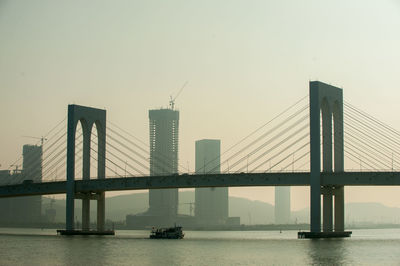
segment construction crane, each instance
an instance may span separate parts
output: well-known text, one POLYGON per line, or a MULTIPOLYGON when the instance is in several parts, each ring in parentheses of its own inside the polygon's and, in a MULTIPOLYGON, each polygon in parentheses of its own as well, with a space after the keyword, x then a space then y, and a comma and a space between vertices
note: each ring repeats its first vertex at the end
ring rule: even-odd
POLYGON ((24 137, 28 138, 39 139, 41 142, 41 146, 43 146, 44 141, 48 139, 42 136, 42 137, 27 136, 21 136, 24 137))
POLYGON ((14 169, 13 174, 18 174, 16 173, 21 172, 21 170, 17 168, 20 166, 17 164, 13 164, 9 166, 11 167, 9 168, 15 167, 15 171, 14 169))
POLYGON ((170 100, 169 103, 171 110, 174 110, 175 102, 176 98, 179 96, 182 91, 186 86, 188 83, 188 81, 186 81, 177 94, 173 99, 171 94, 170 96, 170 100))

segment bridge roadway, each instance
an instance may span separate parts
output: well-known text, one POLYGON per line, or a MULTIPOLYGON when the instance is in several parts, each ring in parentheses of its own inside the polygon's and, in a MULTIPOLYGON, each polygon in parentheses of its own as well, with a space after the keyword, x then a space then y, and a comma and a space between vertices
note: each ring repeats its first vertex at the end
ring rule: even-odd
MULTIPOLYGON (((82 193, 94 193, 104 191, 140 190, 147 189, 184 188, 207 187, 230 187, 273 186, 310 186, 310 172, 288 172, 286 173, 250 173, 228 174, 203 174, 193 175, 183 174, 179 175, 157 176, 134 177, 114 178, 83 180, 75 180, 75 191, 77 194, 82 193)), ((400 186, 400 172, 358 172, 326 173, 321 172, 321 186, 400 186)), ((0 186, 0 198, 39 195, 66 194, 66 181, 58 181, 56 182, 30 183, 12 185, 0 186)))

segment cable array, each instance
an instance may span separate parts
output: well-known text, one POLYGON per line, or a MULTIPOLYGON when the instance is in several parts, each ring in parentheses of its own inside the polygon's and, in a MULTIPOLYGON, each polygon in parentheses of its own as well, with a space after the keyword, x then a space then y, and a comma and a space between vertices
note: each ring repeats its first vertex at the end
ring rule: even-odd
MULTIPOLYGON (((203 166, 197 173, 216 173, 220 168, 222 173, 302 171, 309 171, 310 151, 309 122, 309 105, 305 96, 230 147, 219 156, 207 162, 203 166)), ((398 171, 400 167, 400 132, 347 102, 344 102, 344 156, 351 170, 374 171, 398 171)), ((148 144, 137 137, 132 133, 109 121, 106 130, 106 177, 146 176, 150 174, 149 163, 150 156, 148 144)), ((67 144, 66 117, 42 138, 47 140, 42 147, 41 177, 43 182, 66 180, 66 162, 67 144)), ((76 131, 75 164, 75 174, 76 180, 82 178, 82 163, 83 141, 82 127, 78 125, 76 131)), ((90 172, 91 178, 97 178, 98 148, 98 140, 97 131, 95 125, 91 132, 90 172)), ((26 173, 23 169, 0 181, 2 185, 21 183, 36 173, 26 173)), ((167 155, 157 154, 157 162, 168 170, 170 161, 167 155)), ((23 167, 27 169, 34 169, 38 162, 37 158, 29 158, 24 161, 23 167)), ((21 165, 22 156, 9 167, 21 165)), ((187 168, 179 164, 181 171, 189 172, 187 168)))
POLYGON ((346 158, 350 160, 352 166, 351 170, 357 169, 363 171, 394 171, 400 169, 400 156, 399 152, 400 144, 400 132, 375 118, 371 115, 354 106, 347 102, 344 102, 344 149, 346 158))
MULTIPOLYGON (((11 171, 12 174, 9 176, 7 180, 2 180, 2 184, 8 185, 21 183, 25 180, 33 180, 34 182, 45 181, 49 181, 49 177, 54 171, 65 172, 65 168, 62 168, 65 163, 66 147, 66 116, 41 138, 41 140, 37 141, 34 145, 39 147, 43 142, 42 151, 42 157, 36 157, 34 153, 26 158, 24 162, 22 162, 23 156, 21 156, 11 165, 14 166, 19 167, 20 171, 11 171)), ((65 180, 65 175, 62 176, 65 180)))
POLYGON ((252 173, 256 172, 287 171, 291 165, 292 171, 303 171, 307 170, 309 159, 309 117, 308 104, 306 100, 309 96, 305 96, 249 134, 233 145, 218 157, 215 158, 206 163, 196 172, 201 173, 214 173, 223 167, 222 173, 236 173, 247 172, 252 173))

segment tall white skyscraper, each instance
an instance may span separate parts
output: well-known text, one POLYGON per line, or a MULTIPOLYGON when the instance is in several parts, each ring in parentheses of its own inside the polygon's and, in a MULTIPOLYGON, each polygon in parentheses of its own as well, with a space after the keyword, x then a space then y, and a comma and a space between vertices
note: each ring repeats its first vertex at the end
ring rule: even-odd
MULTIPOLYGON (((152 176, 178 173, 178 152, 179 130, 179 111, 170 109, 159 109, 155 110, 149 110, 150 140, 150 175, 152 176)), ((164 217, 166 221, 174 219, 176 217, 178 208, 178 189, 154 189, 149 191, 149 215, 164 217)))

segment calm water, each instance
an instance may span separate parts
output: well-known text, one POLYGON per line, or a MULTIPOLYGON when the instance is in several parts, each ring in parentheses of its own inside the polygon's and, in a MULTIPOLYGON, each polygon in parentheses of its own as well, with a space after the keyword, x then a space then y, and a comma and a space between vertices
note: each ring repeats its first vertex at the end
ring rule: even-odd
POLYGON ((317 240, 298 240, 296 231, 278 232, 251 231, 247 232, 210 232, 186 231, 184 240, 148 240, 149 231, 116 231, 117 236, 95 237, 78 236, 74 237, 56 236, 55 230, 17 229, 10 229, 0 228, 0 265, 273 265, 299 265, 320 264, 331 265, 335 264, 392 265, 400 265, 400 230, 396 229, 370 230, 354 230, 351 239, 317 240))

